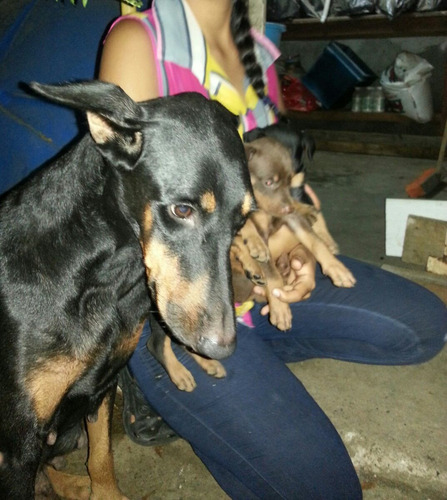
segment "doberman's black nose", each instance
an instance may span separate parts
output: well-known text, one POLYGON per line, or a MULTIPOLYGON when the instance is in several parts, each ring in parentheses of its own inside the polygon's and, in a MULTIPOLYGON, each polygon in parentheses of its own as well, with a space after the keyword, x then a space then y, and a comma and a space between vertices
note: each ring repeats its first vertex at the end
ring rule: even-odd
POLYGON ((228 342, 220 343, 215 339, 213 339, 202 337, 199 340, 197 346, 197 350, 202 354, 210 358, 215 359, 223 359, 228 357, 234 352, 236 345, 236 337, 234 336, 232 340, 228 342))

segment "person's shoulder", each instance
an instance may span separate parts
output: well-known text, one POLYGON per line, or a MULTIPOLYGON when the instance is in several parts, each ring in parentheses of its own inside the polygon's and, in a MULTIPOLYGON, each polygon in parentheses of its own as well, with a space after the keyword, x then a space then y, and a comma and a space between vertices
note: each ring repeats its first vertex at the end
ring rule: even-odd
POLYGON ((106 37, 105 42, 109 44, 116 43, 122 46, 128 46, 133 47, 138 46, 139 43, 147 43, 148 35, 147 26, 144 21, 144 18, 134 15, 129 16, 122 16, 115 21, 106 37))
POLYGON ((120 85, 135 101, 142 101, 158 96, 159 92, 155 59, 152 41, 144 23, 136 16, 131 15, 120 18, 112 27, 105 40, 102 52, 99 71, 99 79, 120 85))

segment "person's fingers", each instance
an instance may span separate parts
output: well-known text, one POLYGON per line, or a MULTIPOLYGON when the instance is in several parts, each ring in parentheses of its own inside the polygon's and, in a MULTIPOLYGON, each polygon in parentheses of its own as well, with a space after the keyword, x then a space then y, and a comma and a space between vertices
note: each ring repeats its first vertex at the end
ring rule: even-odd
POLYGON ((298 302, 306 299, 310 297, 311 291, 310 287, 308 282, 300 282, 302 283, 297 283, 292 287, 288 286, 281 289, 274 289, 272 292, 273 295, 283 302, 288 303, 298 302))
POLYGON ((306 193, 310 198, 313 204, 317 210, 321 210, 321 203, 318 197, 312 188, 307 184, 305 184, 304 187, 304 189, 306 193))
POLYGON ((265 315, 269 314, 269 305, 267 304, 265 305, 261 308, 260 314, 263 316, 267 316, 265 315))

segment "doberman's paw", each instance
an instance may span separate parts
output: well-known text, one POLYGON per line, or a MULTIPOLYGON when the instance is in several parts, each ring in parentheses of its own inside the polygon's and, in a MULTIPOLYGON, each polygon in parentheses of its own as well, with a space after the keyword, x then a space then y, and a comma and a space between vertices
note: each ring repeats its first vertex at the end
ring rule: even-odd
POLYGON ((225 369, 224 367, 219 361, 215 360, 205 360, 207 361, 205 370, 207 374, 216 378, 224 378, 227 374, 225 369))
POLYGON ((227 374, 227 373, 223 365, 219 361, 211 359, 205 358, 195 353, 191 353, 191 354, 198 364, 207 374, 216 378, 224 378, 227 374))
POLYGON ((91 497, 90 495, 90 500, 106 500, 104 499, 111 500, 130 500, 127 496, 123 495, 119 490, 107 491, 107 492, 102 490, 99 492, 92 492, 91 497))
POLYGON ((47 466, 45 469, 45 473, 49 480, 54 491, 58 496, 68 500, 89 500, 90 498, 94 498, 91 491, 91 484, 89 476, 80 476, 68 474, 60 471, 56 471, 53 467, 47 466))
POLYGON ((176 385, 178 389, 187 392, 192 392, 196 387, 196 383, 194 378, 190 371, 183 366, 179 363, 174 371, 172 370, 168 372, 172 382, 176 385))

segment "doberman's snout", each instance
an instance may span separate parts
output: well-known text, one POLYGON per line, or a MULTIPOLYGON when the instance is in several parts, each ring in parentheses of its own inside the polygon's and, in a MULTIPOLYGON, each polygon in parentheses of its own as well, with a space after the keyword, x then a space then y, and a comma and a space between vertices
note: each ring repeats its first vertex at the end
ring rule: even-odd
POLYGON ((215 359, 223 359, 230 356, 234 352, 236 345, 236 337, 235 335, 230 339, 225 339, 224 341, 220 341, 216 338, 205 337, 201 337, 198 342, 197 347, 198 352, 203 354, 210 358, 215 359))

